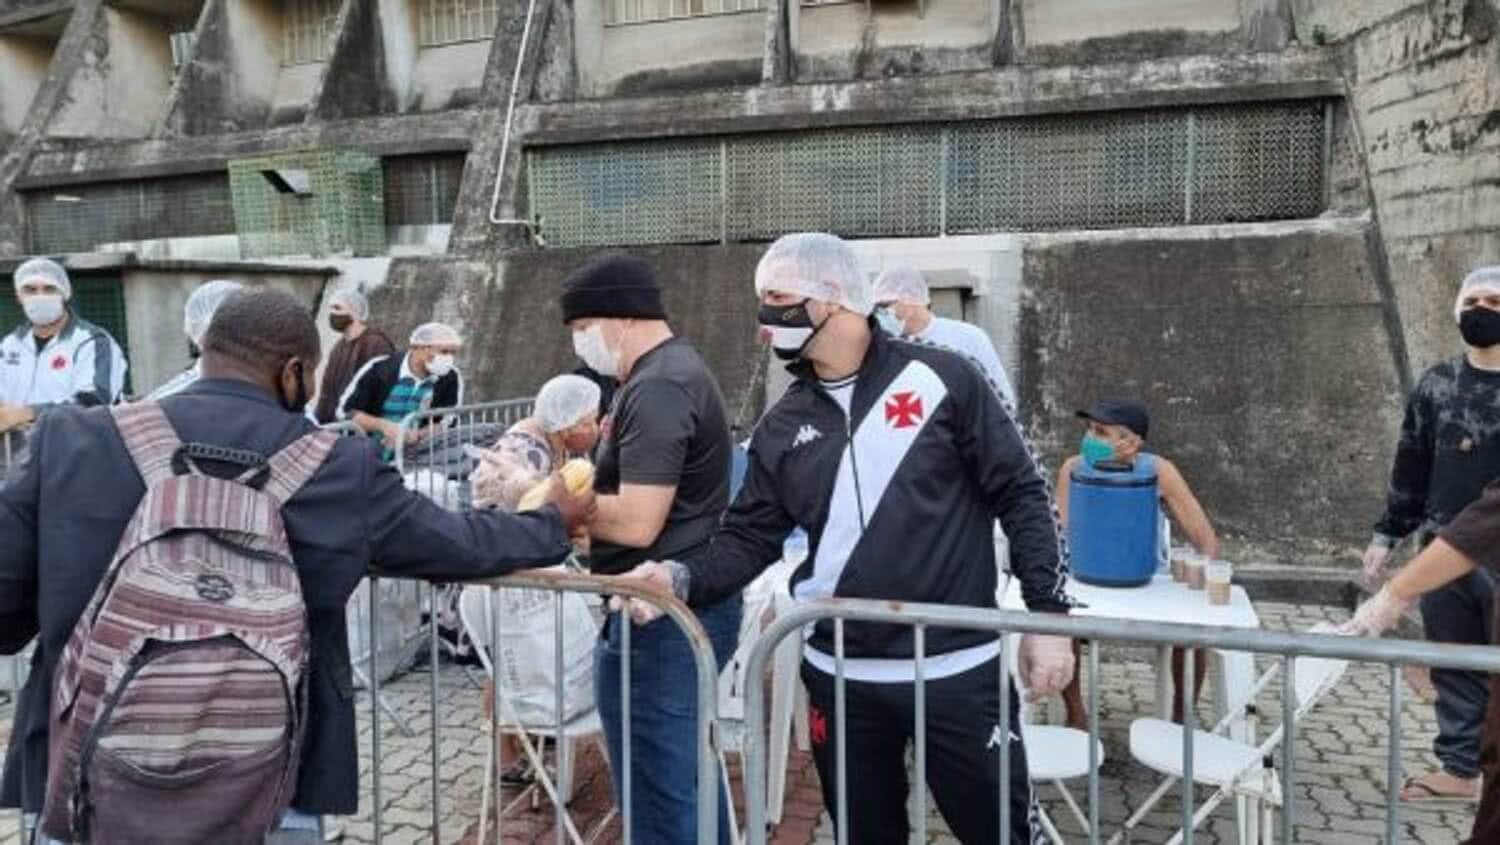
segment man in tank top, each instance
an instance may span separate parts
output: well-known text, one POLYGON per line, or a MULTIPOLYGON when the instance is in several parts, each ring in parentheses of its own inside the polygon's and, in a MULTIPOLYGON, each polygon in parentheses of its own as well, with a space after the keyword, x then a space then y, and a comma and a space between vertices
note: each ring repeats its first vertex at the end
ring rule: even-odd
MULTIPOLYGON (((1078 411, 1076 415, 1087 423, 1078 454, 1063 462, 1056 484, 1055 494, 1062 524, 1067 526, 1070 478, 1082 462, 1092 467, 1109 463, 1137 468, 1144 461, 1154 465, 1161 500, 1180 532, 1199 553, 1211 559, 1218 558, 1220 551, 1219 540, 1204 510, 1182 474, 1172 462, 1163 457, 1143 451, 1149 430, 1149 413, 1143 404, 1133 399, 1100 401, 1087 411, 1078 411)), ((1087 715, 1082 699, 1080 684, 1077 675, 1063 693, 1069 726, 1084 729, 1087 724, 1087 715)), ((1183 654, 1174 648, 1171 655, 1173 684, 1172 717, 1174 722, 1182 722, 1182 695, 1183 654)), ((1196 651, 1193 700, 1197 702, 1206 672, 1206 650, 1196 651)))

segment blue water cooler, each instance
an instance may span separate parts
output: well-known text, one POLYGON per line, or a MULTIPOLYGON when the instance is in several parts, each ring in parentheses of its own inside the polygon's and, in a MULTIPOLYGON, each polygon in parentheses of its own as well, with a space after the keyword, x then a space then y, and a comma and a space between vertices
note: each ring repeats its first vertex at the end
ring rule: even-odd
POLYGON ((1084 583, 1109 587, 1132 587, 1147 584, 1157 571, 1160 559, 1161 529, 1158 480, 1154 456, 1143 454, 1130 467, 1115 464, 1079 465, 1070 475, 1067 534, 1071 553, 1073 576, 1084 583))

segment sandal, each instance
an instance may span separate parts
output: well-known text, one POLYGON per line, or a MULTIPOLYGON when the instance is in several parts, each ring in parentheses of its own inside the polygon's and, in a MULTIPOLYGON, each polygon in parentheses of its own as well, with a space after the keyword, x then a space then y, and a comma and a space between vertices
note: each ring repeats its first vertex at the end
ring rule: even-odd
POLYGON ((1466 794, 1439 791, 1427 780, 1432 774, 1417 778, 1408 778, 1404 781, 1399 799, 1408 803, 1457 803, 1462 804, 1477 803, 1479 799, 1479 790, 1477 784, 1466 794))

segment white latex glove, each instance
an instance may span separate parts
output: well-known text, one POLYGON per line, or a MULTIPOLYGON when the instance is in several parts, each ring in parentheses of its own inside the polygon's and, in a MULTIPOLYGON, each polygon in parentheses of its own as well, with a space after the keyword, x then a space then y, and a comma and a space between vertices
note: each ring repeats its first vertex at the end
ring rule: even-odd
POLYGON ((1391 555, 1391 546, 1385 538, 1377 536, 1371 542, 1363 554, 1362 561, 1363 574, 1367 584, 1372 584, 1377 581, 1391 555))
POLYGON ((1034 699, 1060 693, 1072 680, 1075 668, 1071 638, 1052 635, 1027 634, 1022 637, 1019 649, 1019 670, 1020 678, 1029 698, 1034 699))
MULTIPOLYGON (((665 614, 661 607, 640 599, 615 596, 610 599, 609 606, 611 610, 627 613, 636 625, 644 625, 655 621, 665 614)), ((621 577, 643 581, 648 585, 670 594, 673 590, 673 582, 671 569, 666 563, 651 561, 639 565, 627 573, 623 573, 621 577)))
POLYGON ((1355 636, 1378 637, 1396 625, 1412 608, 1415 602, 1411 600, 1405 600, 1395 596, 1387 585, 1368 601, 1359 606, 1353 619, 1339 627, 1338 633, 1355 636))

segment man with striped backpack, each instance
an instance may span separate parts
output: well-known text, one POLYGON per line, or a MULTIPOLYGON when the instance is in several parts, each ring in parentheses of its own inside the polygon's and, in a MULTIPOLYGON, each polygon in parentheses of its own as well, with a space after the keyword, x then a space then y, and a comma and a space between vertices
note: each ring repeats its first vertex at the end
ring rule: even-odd
POLYGON ((174 838, 195 842, 260 842, 290 801, 304 724, 308 638, 306 609, 279 510, 322 465, 337 436, 326 431, 307 434, 268 459, 216 447, 183 444, 156 402, 116 407, 114 420, 147 489, 109 567, 65 648, 54 679, 44 828, 75 841, 160 841, 160 818, 174 817, 174 838), (199 460, 244 465, 237 477, 221 478, 199 472, 199 460))

